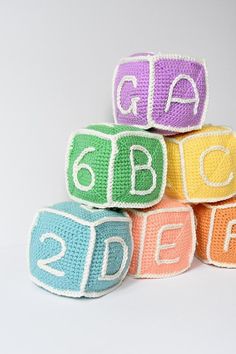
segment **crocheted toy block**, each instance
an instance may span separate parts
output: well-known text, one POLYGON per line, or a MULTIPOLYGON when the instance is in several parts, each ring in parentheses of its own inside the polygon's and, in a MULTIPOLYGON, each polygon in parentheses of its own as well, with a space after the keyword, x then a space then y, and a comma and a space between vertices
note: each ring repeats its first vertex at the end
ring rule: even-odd
POLYGON ((203 262, 222 267, 232 268, 236 268, 236 198, 232 198, 228 200, 221 202, 209 204, 200 204, 194 207, 194 211, 197 219, 197 255, 203 262))
POLYGON ((188 57, 184 57, 177 55, 154 55, 149 53, 145 54, 135 55, 122 59, 116 68, 114 73, 113 84, 113 114, 116 123, 123 124, 140 126, 146 129, 152 128, 156 128, 164 135, 170 135, 179 132, 185 132, 201 128, 205 116, 207 103, 207 75, 205 63, 188 57))
POLYGON ((134 251, 129 272, 129 274, 137 278, 159 278, 173 276, 183 272, 191 266, 195 250, 196 242, 194 215, 191 207, 166 197, 159 203, 151 208, 140 211, 135 210, 129 211, 132 221, 132 232, 134 243, 134 251))
POLYGON ((31 236, 29 248, 29 265, 31 277, 34 283, 51 292, 60 295, 71 297, 98 297, 104 295, 117 287, 122 281, 126 275, 131 261, 133 246, 130 229, 130 218, 126 215, 120 212, 102 209, 98 210, 87 207, 74 202, 64 202, 42 210, 38 213, 31 232, 31 236))
POLYGON ((173 137, 166 138, 168 161, 168 168, 166 193, 170 196, 180 200, 183 200, 195 203, 206 202, 214 202, 227 199, 233 196, 236 192, 236 139, 235 135, 230 128, 207 125, 200 131, 184 134, 173 137))
POLYGON ((167 164, 165 143, 162 136, 149 133, 138 128, 111 124, 102 124, 100 125, 91 125, 86 129, 82 129, 72 136, 67 157, 67 186, 70 197, 75 200, 92 206, 104 208, 108 207, 135 208, 142 208, 153 205, 159 201, 163 195, 166 183, 166 168, 167 164))

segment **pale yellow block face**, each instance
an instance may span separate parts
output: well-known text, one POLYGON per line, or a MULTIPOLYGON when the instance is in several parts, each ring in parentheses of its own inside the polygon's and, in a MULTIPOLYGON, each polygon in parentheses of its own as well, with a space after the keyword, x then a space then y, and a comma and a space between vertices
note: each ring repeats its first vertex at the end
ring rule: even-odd
POLYGON ((175 138, 168 138, 167 145, 169 153, 168 168, 168 173, 167 184, 170 179, 170 187, 166 189, 167 194, 179 199, 193 202, 210 202, 223 200, 232 197, 236 192, 236 138, 231 129, 222 127, 206 126, 200 131, 184 134, 175 138), (171 146, 174 142, 177 147, 178 153, 171 146), (178 173, 174 162, 177 157, 178 164, 178 173), (180 189, 180 177, 182 182, 180 189))

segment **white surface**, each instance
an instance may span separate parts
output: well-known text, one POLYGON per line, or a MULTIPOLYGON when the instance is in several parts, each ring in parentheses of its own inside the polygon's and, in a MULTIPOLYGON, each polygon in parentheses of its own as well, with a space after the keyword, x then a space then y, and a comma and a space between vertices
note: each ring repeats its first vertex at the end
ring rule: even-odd
POLYGON ((235 271, 216 268, 206 265, 195 259, 193 268, 184 274, 173 278, 158 280, 135 280, 128 277, 120 288, 112 293, 99 299, 89 300, 75 300, 53 295, 37 287, 28 280, 26 269, 24 249, 20 247, 11 248, 11 258, 8 250, 0 251, 1 283, 5 284, 2 289, 0 309, 1 333, 0 347, 3 354, 70 354, 79 353, 88 354, 174 353, 188 354, 207 353, 220 354, 224 353, 231 354, 235 353, 235 323, 236 319, 235 292, 235 271))
POLYGON ((0 0, 0 159, 1 163, 0 184, 1 203, 0 208, 0 354, 67 354, 178 353, 235 353, 236 287, 236 271, 219 269, 195 262, 194 269, 173 279, 141 281, 127 279, 123 287, 100 300, 84 301, 66 299, 52 295, 34 286, 28 279, 25 261, 25 245, 29 226, 37 209, 67 199, 64 181, 64 166, 66 145, 71 132, 93 122, 112 121, 111 98, 111 84, 113 71, 119 59, 134 52, 156 51, 201 57, 205 57, 208 65, 210 90, 210 102, 206 121, 236 127, 235 115, 236 109, 235 88, 236 66, 235 16, 236 4, 235 0, 162 0, 102 0, 98 1, 62 0, 0 0))

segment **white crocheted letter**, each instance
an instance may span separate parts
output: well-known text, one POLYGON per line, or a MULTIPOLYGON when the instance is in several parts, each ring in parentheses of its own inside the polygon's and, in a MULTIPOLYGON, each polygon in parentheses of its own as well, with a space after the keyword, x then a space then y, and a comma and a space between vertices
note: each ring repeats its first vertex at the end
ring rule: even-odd
POLYGON ((135 195, 147 195, 151 193, 155 190, 156 187, 157 177, 156 173, 152 166, 152 157, 148 150, 142 146, 140 145, 132 145, 130 148, 130 152, 131 172, 131 187, 130 194, 135 195), (144 171, 142 170, 146 171, 152 175, 152 184, 149 189, 143 190, 136 190, 136 175, 138 171, 144 171), (147 159, 147 163, 145 164, 135 164, 134 151, 140 151, 146 155, 147 159))
POLYGON ((184 74, 180 74, 175 78, 171 84, 169 91, 168 97, 165 108, 165 112, 168 112, 172 103, 189 104, 195 103, 194 104, 193 111, 194 115, 196 115, 198 110, 199 100, 199 95, 195 81, 188 75, 184 74), (173 92, 175 87, 178 83, 178 82, 182 80, 187 80, 190 84, 191 85, 194 92, 194 96, 193 98, 189 98, 173 97, 173 92))
POLYGON ((103 258, 102 270, 101 275, 99 279, 102 280, 114 280, 120 277, 125 268, 128 257, 128 247, 125 242, 121 237, 116 236, 108 238, 104 241, 105 243, 105 248, 103 258), (120 244, 123 250, 123 255, 120 267, 114 274, 107 274, 107 271, 109 259, 109 251, 112 243, 116 243, 120 244))
POLYGON ((204 167, 205 161, 206 156, 215 151, 219 151, 226 155, 230 155, 230 151, 229 149, 224 147, 225 146, 218 145, 220 146, 212 146, 207 149, 204 151, 202 153, 200 157, 200 174, 205 184, 211 187, 223 187, 228 185, 229 184, 230 184, 234 177, 234 173, 232 172, 231 172, 226 180, 221 182, 216 182, 212 181, 206 176, 204 167))
POLYGON ((174 264, 179 262, 180 258, 181 257, 178 257, 170 259, 162 259, 161 256, 161 251, 164 250, 172 249, 176 248, 176 243, 169 243, 163 244, 162 241, 162 237, 164 232, 168 231, 181 229, 183 226, 182 222, 181 224, 169 224, 162 226, 158 232, 157 238, 156 253, 155 259, 158 264, 174 264))
POLYGON ((127 108, 122 107, 121 100, 121 94, 124 84, 130 81, 135 89, 137 86, 137 80, 135 76, 131 76, 127 75, 128 76, 124 76, 119 83, 117 89, 117 106, 119 110, 123 115, 127 115, 131 113, 135 116, 137 116, 137 104, 140 99, 139 97, 132 97, 131 99, 130 106, 127 108))
POLYGON ((227 228, 226 237, 224 243, 224 252, 228 252, 230 244, 231 239, 236 239, 236 233, 232 233, 232 230, 233 226, 236 226, 236 220, 232 220, 228 223, 227 228))

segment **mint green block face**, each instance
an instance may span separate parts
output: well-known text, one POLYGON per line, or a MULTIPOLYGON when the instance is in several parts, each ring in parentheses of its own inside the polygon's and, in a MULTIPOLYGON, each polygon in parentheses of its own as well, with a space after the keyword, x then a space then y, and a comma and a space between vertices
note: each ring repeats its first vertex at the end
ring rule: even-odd
POLYGON ((157 134, 146 132, 138 128, 132 127, 108 124, 91 125, 86 129, 82 129, 76 134, 73 137, 70 144, 67 159, 67 186, 70 197, 80 202, 96 207, 107 208, 111 207, 126 208, 144 208, 155 204, 159 202, 163 195, 166 183, 166 169, 167 163, 165 143, 163 137, 157 134))
POLYGON ((102 204, 107 202, 107 178, 109 171, 109 162, 111 154, 111 141, 97 136, 82 134, 75 135, 75 136, 72 142, 71 149, 69 153, 68 178, 68 185, 70 194, 76 198, 94 203, 100 203, 102 204), (88 151, 83 157, 83 153, 89 148, 94 151, 88 151), (93 175, 95 182, 93 187, 93 175), (82 168, 78 170, 79 166, 82 168), (81 156, 81 161, 79 158, 81 156))

